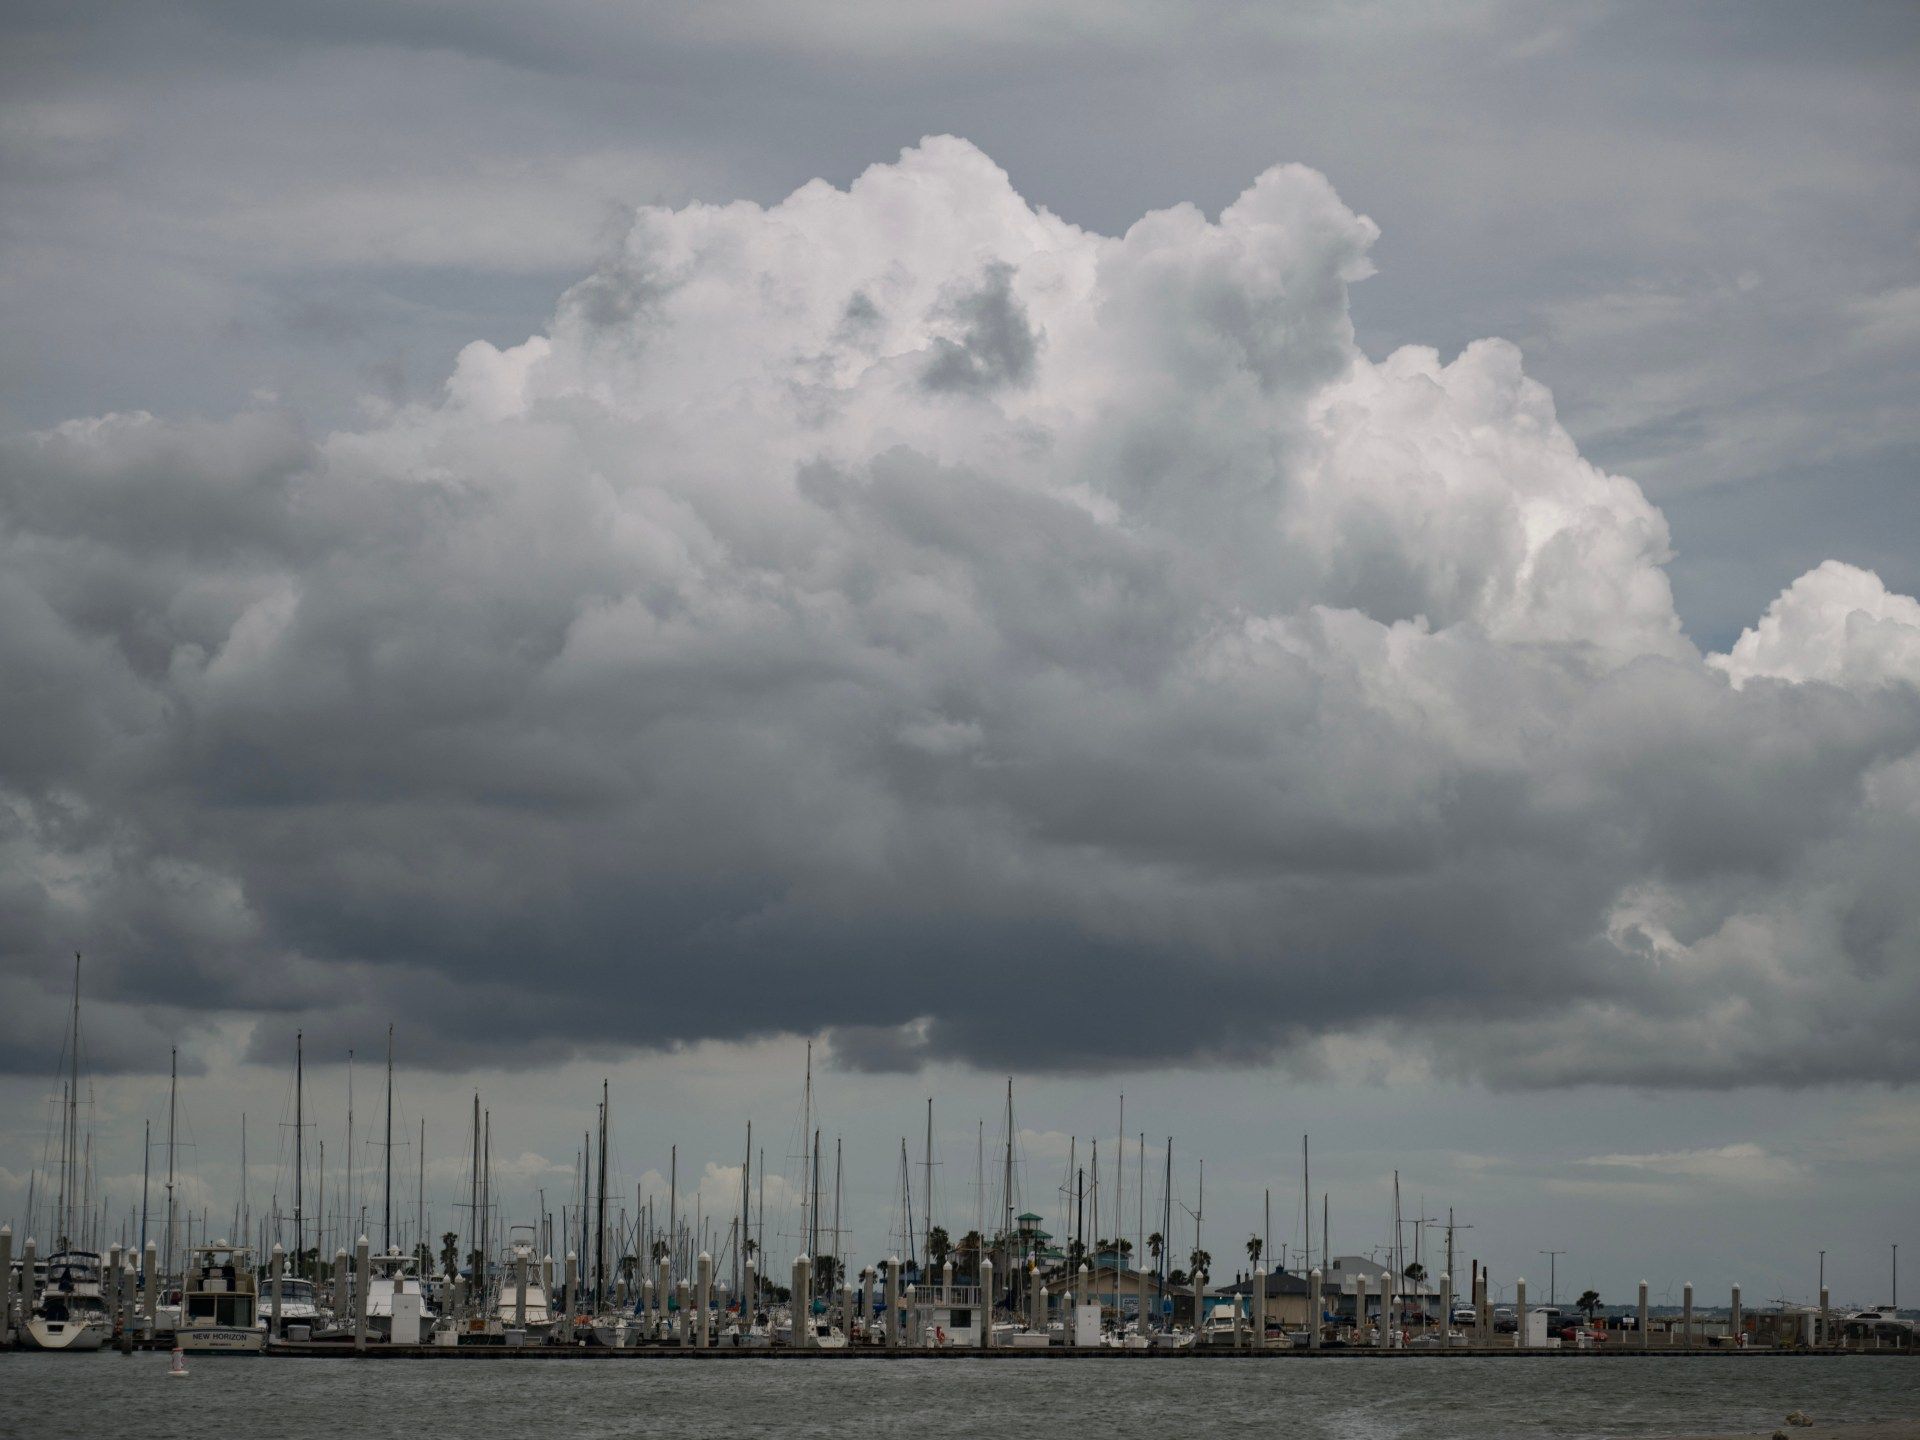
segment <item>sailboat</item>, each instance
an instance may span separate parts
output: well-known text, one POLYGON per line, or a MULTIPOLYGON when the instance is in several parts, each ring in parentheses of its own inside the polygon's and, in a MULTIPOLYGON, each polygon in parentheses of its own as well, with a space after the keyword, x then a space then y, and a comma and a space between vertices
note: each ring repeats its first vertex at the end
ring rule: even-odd
POLYGON ((81 1147, 77 1101, 80 1030, 80 955, 75 955, 73 1003, 67 1044, 69 1065, 61 1132, 61 1172, 59 1198, 59 1246, 46 1260, 46 1287, 25 1326, 23 1337, 30 1348, 54 1351, 90 1351, 100 1349, 111 1337, 112 1327, 102 1288, 103 1264, 99 1253, 76 1247, 81 1147))

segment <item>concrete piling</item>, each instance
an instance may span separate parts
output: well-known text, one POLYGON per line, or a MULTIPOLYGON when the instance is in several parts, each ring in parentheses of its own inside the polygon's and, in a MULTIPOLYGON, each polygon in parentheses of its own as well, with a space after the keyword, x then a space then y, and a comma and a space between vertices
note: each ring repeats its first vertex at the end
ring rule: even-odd
POLYGON ((1367 1313, 1369 1297, 1369 1278, 1363 1271, 1355 1277, 1354 1334, 1356 1343, 1362 1343, 1367 1325, 1367 1313))
POLYGON ((1308 1300, 1308 1350, 1317 1350, 1320 1345, 1323 1311, 1322 1291, 1323 1279, 1321 1270, 1317 1267, 1310 1270, 1308 1280, 1309 1295, 1308 1300))
POLYGON ((741 1317, 745 1329, 745 1323, 758 1307, 758 1291, 756 1262, 750 1259, 745 1263, 744 1272, 743 1293, 741 1299, 741 1317))
POLYGON ((900 1261, 898 1255, 891 1255, 887 1261, 885 1286, 886 1308, 886 1343, 889 1351, 896 1351, 902 1346, 904 1326, 901 1301, 900 1261))
POLYGON ((1489 1269, 1483 1267, 1480 1273, 1480 1296, 1478 1310, 1479 1339, 1482 1345, 1494 1344, 1493 1312, 1493 1289, 1491 1282, 1489 1269))
POLYGON ((1439 1276, 1440 1298, 1440 1314, 1441 1318, 1440 1337, 1443 1346, 1450 1344, 1451 1323, 1453 1307, 1452 1282, 1450 1273, 1443 1273, 1439 1276))
MULTIPOLYGON (((347 1278, 349 1257, 347 1250, 343 1247, 336 1250, 334 1258, 334 1271, 331 1296, 331 1307, 337 1319, 344 1323, 348 1312, 349 1298, 347 1278)), ((475 1280, 476 1287, 480 1286, 479 1276, 475 1280)))
POLYGON ((285 1256, 284 1247, 276 1241, 270 1253, 270 1337, 279 1339, 283 1332, 283 1296, 284 1292, 283 1277, 285 1256))
POLYGON ((680 1278, 674 1283, 674 1298, 676 1305, 674 1332, 675 1343, 682 1348, 688 1348, 691 1339, 690 1314, 692 1295, 688 1279, 680 1278))
POLYGON ((1038 1288, 1036 1304, 1040 1319, 1038 1328, 1039 1332, 1050 1336, 1049 1306, 1050 1300, 1049 1287, 1042 1283, 1038 1288))
POLYGON ((1819 1319, 1821 1331, 1820 1340, 1822 1344, 1832 1344, 1834 1339, 1830 1311, 1830 1289, 1823 1286, 1820 1291, 1820 1310, 1819 1319))
POLYGON ((1516 1328, 1514 1340, 1514 1349, 1525 1348, 1528 1342, 1527 1287, 1523 1276, 1516 1281, 1516 1328))
POLYGON ((1743 1319, 1741 1285, 1734 1284, 1731 1291, 1730 1324, 1732 1343, 1737 1346, 1742 1343, 1743 1319))
POLYGON ((1650 1348, 1649 1291, 1649 1283, 1643 1279, 1638 1283, 1637 1314, 1638 1335, 1640 1347, 1643 1350, 1650 1348))
POLYGON ((1693 1303, 1694 1287, 1690 1281, 1683 1286, 1683 1345, 1687 1348, 1692 1348, 1695 1342, 1694 1327, 1694 1307, 1693 1303))
POLYGON ((364 1234, 356 1240, 354 1255, 354 1268, 355 1290, 353 1298, 354 1322, 354 1342, 356 1351, 364 1351, 367 1343, 368 1329, 368 1317, 367 1313, 370 1272, 369 1242, 364 1234))
POLYGON ((513 1281, 514 1289, 513 1328, 524 1333, 526 1326, 528 1285, 528 1270, 529 1256, 525 1250, 516 1250, 513 1261, 513 1281))
POLYGON ((803 1251, 793 1261, 791 1311, 793 1345, 800 1349, 811 1348, 814 1337, 811 1326, 810 1293, 810 1259, 803 1251))
MULTIPOLYGON (((1090 1284, 1090 1270, 1088 1265, 1083 1261, 1077 1269, 1077 1286, 1073 1294, 1078 1296, 1080 1303, 1098 1303, 1098 1297, 1093 1294, 1090 1284)), ((1116 1266, 1115 1313, 1115 1326, 1117 1331, 1120 1321, 1120 1310, 1118 1284, 1118 1271, 1116 1266)), ((1065 1317, 1071 1327, 1073 1320, 1070 1303, 1065 1317)))
POLYGON ((696 1312, 694 1334, 696 1346, 703 1350, 708 1348, 711 1321, 710 1308, 712 1293, 714 1260, 710 1253, 702 1251, 696 1260, 696 1312))
MULTIPOLYGON (((151 1339, 157 1331, 157 1309, 159 1285, 158 1274, 158 1243, 150 1240, 144 1246, 142 1262, 142 1280, 145 1305, 144 1334, 151 1339)), ((29 1250, 32 1242, 28 1240, 29 1250)))
POLYGON ((10 1343, 15 1324, 13 1271, 12 1267, 13 1233, 10 1225, 0 1225, 0 1344, 10 1343))
POLYGON ((994 1268, 991 1259, 982 1257, 978 1267, 981 1295, 981 1306, 979 1312, 979 1344, 982 1349, 992 1348, 992 1331, 994 1300, 993 1276, 994 1268))
POLYGON ((843 1327, 850 1344, 852 1343, 854 1318, 856 1314, 856 1292, 851 1282, 843 1279, 840 1292, 843 1327))
POLYGON ((1254 1349, 1266 1349, 1267 1281, 1267 1271, 1263 1265, 1256 1267, 1254 1274, 1254 1296, 1252 1344, 1254 1349))
MULTIPOLYGON (((38 1302, 36 1263, 37 1242, 31 1235, 25 1239, 22 1249, 21 1276, 19 1291, 19 1322, 22 1329, 26 1327, 38 1302)), ((154 1246, 150 1244, 148 1250, 150 1257, 154 1252, 154 1246)))
POLYGON ((1204 1272, 1196 1268, 1192 1278, 1192 1302, 1194 1331, 1196 1339, 1195 1344, 1202 1343, 1200 1339, 1204 1332, 1205 1306, 1204 1307, 1206 1279, 1204 1272))
POLYGON ((136 1327, 136 1272, 130 1257, 123 1265, 121 1284, 120 1347, 123 1354, 132 1354, 136 1327))
POLYGON ((654 1293, 658 1328, 664 1337, 669 1328, 669 1302, 672 1294, 669 1261, 663 1257, 657 1260, 654 1293))
POLYGON ((940 1298, 942 1305, 951 1305, 953 1282, 953 1266, 951 1260, 943 1261, 942 1272, 940 1298))

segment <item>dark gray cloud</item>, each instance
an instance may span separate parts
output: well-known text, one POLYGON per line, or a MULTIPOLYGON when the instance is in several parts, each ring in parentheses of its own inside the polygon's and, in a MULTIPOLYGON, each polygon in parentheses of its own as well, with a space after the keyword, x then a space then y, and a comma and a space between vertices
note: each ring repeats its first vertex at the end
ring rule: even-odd
POLYGON ((101 1066, 151 1066, 154 1033, 255 1015, 254 1055, 279 1060, 297 1022, 324 1052, 401 1013, 415 1064, 536 1066, 570 1053, 826 1030, 847 1067, 896 1070, 932 1059, 1029 1069, 1277 1060, 1312 1072, 1334 1036, 1412 1041, 1444 1068, 1506 1085, 1913 1079, 1920 913, 1897 879, 1920 846, 1920 605, 1846 565, 1807 575, 1727 655, 1701 656, 1672 608, 1667 522, 1637 486, 1588 463, 1509 344, 1365 356, 1347 302, 1379 233, 1310 169, 1273 168, 1215 217, 1175 205, 1108 237, 1033 208, 980 150, 936 138, 842 190, 812 183, 778 205, 646 207, 527 343, 466 345, 442 394, 321 432, 265 401, 218 422, 126 412, 13 434, 0 454, 1 844, 10 859, 0 949, 15 1007, 4 1063, 36 1071, 63 1001, 56 960, 75 945, 103 954, 102 997, 149 1026, 102 1027, 101 1066))

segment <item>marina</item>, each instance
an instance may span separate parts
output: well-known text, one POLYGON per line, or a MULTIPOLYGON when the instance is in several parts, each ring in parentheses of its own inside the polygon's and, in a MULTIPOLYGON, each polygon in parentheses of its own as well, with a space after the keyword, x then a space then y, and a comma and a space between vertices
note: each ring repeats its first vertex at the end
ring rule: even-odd
MULTIPOLYGON (((326 1255, 325 1149, 313 1158, 316 1214, 309 1216, 305 1037, 293 1037, 289 1213, 274 1200, 256 1220, 246 1177, 230 1218, 242 1241, 210 1237, 211 1215, 177 1245, 175 1134, 180 1112, 177 1052, 170 1068, 164 1209, 157 1239, 147 1232, 147 1199, 119 1223, 92 1198, 93 1131, 81 1118, 82 993, 76 956, 62 1088, 44 1162, 54 1175, 54 1253, 0 1224, 0 1312, 6 1345, 54 1353, 163 1348, 180 1357, 459 1359, 1130 1359, 1375 1358, 1379 1359, 1915 1357, 1915 1322, 1899 1311, 1896 1246, 1887 1305, 1837 1307, 1823 1280, 1812 1300, 1751 1307, 1736 1284, 1720 1306, 1683 1282, 1679 1306, 1657 1305, 1644 1279, 1632 1304, 1605 1306, 1591 1289, 1563 1310, 1551 1266, 1546 1301, 1519 1276, 1507 1291, 1477 1257, 1456 1284, 1456 1216, 1406 1218, 1395 1171, 1386 1243, 1345 1255, 1330 1244, 1332 1193, 1313 1191, 1311 1137, 1300 1140, 1298 1264, 1266 1264, 1270 1232, 1252 1234, 1232 1281, 1215 1281, 1205 1234, 1205 1162, 1198 1162, 1191 1208, 1177 1185, 1173 1136, 1155 1164, 1144 1133, 1126 1134, 1123 1095, 1105 1169, 1093 1138, 1083 1165, 1075 1136, 1057 1187, 1060 1222, 1024 1206, 1046 1192, 1018 1145, 1014 1079, 1007 1078, 995 1155, 977 1122, 972 1227, 956 1237, 935 1220, 935 1099, 926 1099, 919 1164, 901 1137, 889 1248, 855 1265, 842 1217, 846 1165, 838 1139, 827 1150, 809 1042, 800 1074, 796 1176, 780 1178, 799 1208, 773 1217, 784 1263, 769 1264, 766 1160, 747 1122, 737 1190, 723 1219, 707 1212, 712 1197, 696 1189, 691 1217, 681 1203, 678 1145, 669 1148, 664 1217, 641 1184, 629 1212, 612 1151, 615 1095, 604 1080, 577 1155, 577 1190, 554 1211, 515 1215, 496 1184, 491 1113, 475 1093, 467 1123, 465 1230, 446 1230, 434 1252, 423 1164, 417 1169, 410 1245, 405 1204, 394 1208, 394 1034, 386 1032, 379 1247, 363 1232, 326 1255)), ((353 1070, 347 1067, 345 1192, 353 1196, 353 1070)))

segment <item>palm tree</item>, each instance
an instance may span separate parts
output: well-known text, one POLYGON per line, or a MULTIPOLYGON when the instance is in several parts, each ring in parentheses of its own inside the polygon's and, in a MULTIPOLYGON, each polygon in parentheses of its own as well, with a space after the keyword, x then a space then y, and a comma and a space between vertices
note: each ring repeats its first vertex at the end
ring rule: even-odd
POLYGON ((1158 1232, 1151 1233, 1146 1242, 1150 1253, 1157 1267, 1162 1257, 1165 1243, 1162 1235, 1158 1232))
POLYGON ((1210 1252, 1197 1248, 1190 1253, 1189 1262, 1191 1269, 1195 1272, 1210 1272, 1211 1260, 1210 1252))
POLYGON ((659 1237, 653 1242, 651 1257, 655 1263, 668 1257, 671 1253, 671 1245, 665 1237, 659 1237))
POLYGON ((454 1232, 445 1232, 442 1237, 442 1245, 440 1259, 444 1275, 450 1280, 456 1277, 459 1259, 458 1250, 458 1235, 454 1232))
POLYGON ((1592 1289, 1586 1289, 1576 1302, 1576 1307, 1584 1311, 1587 1316, 1588 1324, 1592 1325, 1593 1312, 1601 1302, 1599 1295, 1592 1289))
POLYGON ((1246 1246, 1250 1267, 1257 1268, 1263 1251, 1263 1242, 1261 1237, 1256 1234, 1249 1237, 1246 1246))
POLYGON ((948 1233, 944 1228, 936 1226, 932 1229, 927 1238, 927 1243, 930 1268, 938 1270, 953 1252, 953 1246, 948 1233))
POLYGON ((1406 1265, 1404 1273, 1405 1278, 1416 1286, 1420 1285, 1426 1278, 1427 1274, 1425 1266, 1421 1262, 1416 1261, 1406 1265))

